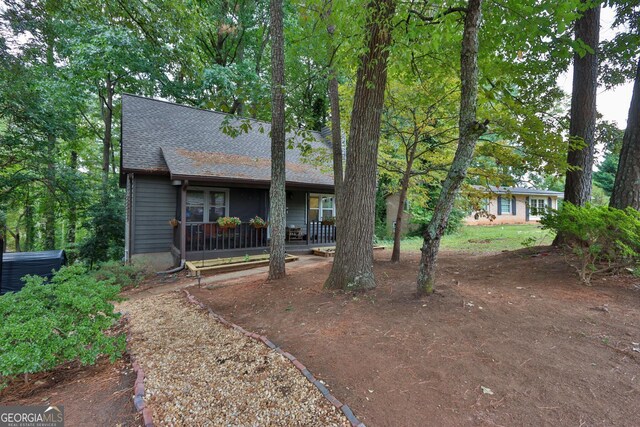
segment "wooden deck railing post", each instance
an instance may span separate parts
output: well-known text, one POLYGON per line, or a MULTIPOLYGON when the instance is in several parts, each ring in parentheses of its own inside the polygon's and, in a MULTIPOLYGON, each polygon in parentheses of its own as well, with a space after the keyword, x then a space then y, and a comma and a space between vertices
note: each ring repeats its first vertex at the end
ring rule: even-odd
POLYGON ((188 181, 184 180, 182 184, 181 189, 181 203, 180 210, 181 214, 179 228, 180 226, 180 253, 181 263, 186 261, 186 203, 187 189, 188 181))

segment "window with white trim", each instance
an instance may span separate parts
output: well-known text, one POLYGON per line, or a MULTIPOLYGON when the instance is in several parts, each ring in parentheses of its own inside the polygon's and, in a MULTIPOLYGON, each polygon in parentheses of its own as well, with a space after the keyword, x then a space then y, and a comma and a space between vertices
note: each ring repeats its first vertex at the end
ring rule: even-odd
POLYGON ((529 209, 530 216, 539 216, 543 215, 546 211, 546 203, 545 199, 535 198, 531 198, 529 202, 529 209))
POLYGON ((187 197, 186 204, 186 218, 187 222, 203 222, 204 220, 205 193, 202 191, 198 191, 188 190, 186 197, 187 197))
POLYGON ((511 213, 512 199, 511 197, 501 197, 500 203, 501 211, 502 214, 507 214, 511 213))
POLYGON ((228 215, 228 206, 229 192, 225 189, 190 189, 187 191, 186 210, 186 221, 190 223, 200 223, 215 222, 220 217, 228 215))
POLYGON ((335 199, 333 195, 313 194, 309 196, 308 222, 320 221, 335 216, 335 199))

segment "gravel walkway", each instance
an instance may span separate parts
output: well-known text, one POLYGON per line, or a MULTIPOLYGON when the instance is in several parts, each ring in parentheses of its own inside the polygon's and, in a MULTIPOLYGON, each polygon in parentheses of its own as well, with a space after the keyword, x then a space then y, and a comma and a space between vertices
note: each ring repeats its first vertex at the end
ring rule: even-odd
POLYGON ((263 345, 215 321, 207 313, 186 301, 183 295, 173 292, 147 298, 123 302, 120 309, 129 313, 131 336, 130 349, 145 372, 145 402, 152 408, 155 425, 195 426, 239 426, 275 425, 288 426, 297 425, 350 426, 349 422, 337 408, 326 401, 322 395, 288 360, 263 345))

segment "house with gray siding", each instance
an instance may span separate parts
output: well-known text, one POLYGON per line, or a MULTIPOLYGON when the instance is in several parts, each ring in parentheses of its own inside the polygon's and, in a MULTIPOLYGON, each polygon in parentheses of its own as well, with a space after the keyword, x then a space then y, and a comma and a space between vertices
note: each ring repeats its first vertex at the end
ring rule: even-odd
MULTIPOLYGON (((184 261, 269 252, 270 228, 256 228, 248 221, 257 216, 269 221, 269 190, 271 169, 269 123, 251 120, 154 99, 125 94, 122 98, 120 183, 126 190, 125 260, 144 259, 157 265, 178 263, 184 261), (218 226, 218 217, 239 217, 242 223, 233 229, 218 226)), ((288 135, 286 160, 287 248, 288 252, 305 251, 315 246, 325 246, 335 242, 335 226, 330 222, 335 215, 333 178, 331 167, 331 145, 325 134, 307 131, 305 135, 288 135)))

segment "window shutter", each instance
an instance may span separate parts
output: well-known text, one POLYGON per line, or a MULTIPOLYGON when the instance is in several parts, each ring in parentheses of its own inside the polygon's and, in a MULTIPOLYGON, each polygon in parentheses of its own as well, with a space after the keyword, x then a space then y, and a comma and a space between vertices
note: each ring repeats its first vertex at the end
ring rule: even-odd
POLYGON ((552 198, 550 197, 548 197, 548 209, 551 210, 553 205, 552 204, 552 198))
POLYGON ((502 215, 502 208, 501 203, 502 197, 499 195, 497 199, 497 213, 498 215, 502 215))
POLYGON ((530 208, 529 203, 530 205, 530 199, 528 195, 525 199, 525 220, 528 221, 529 221, 530 212, 530 208))
POLYGON ((512 199, 512 214, 515 215, 516 215, 516 196, 513 196, 512 199))

